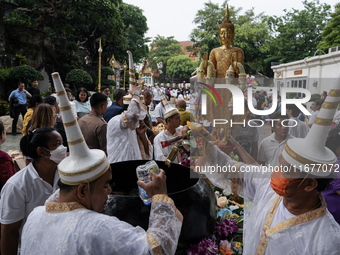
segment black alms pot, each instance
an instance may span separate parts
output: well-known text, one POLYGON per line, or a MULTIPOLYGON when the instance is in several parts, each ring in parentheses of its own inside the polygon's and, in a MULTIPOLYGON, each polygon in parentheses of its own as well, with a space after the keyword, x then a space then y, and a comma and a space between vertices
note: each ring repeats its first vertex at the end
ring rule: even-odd
MULTIPOLYGON (((182 214, 184 218, 180 236, 179 243, 196 243, 203 237, 207 236, 214 230, 215 216, 215 196, 211 186, 207 183, 205 179, 201 178, 189 168, 178 164, 172 164, 169 169, 162 161, 156 161, 159 167, 163 169, 166 173, 167 179, 167 185, 168 195, 173 199, 176 206, 182 214)), ((108 215, 114 216, 135 226, 140 226, 146 230, 148 227, 150 211, 150 206, 145 206, 139 196, 137 194, 133 195, 109 195, 109 200, 103 212, 108 215)), ((147 162, 143 160, 137 161, 128 161, 111 164, 113 184, 112 187, 114 194, 128 194, 132 190, 137 188, 137 184, 136 167, 147 162)))

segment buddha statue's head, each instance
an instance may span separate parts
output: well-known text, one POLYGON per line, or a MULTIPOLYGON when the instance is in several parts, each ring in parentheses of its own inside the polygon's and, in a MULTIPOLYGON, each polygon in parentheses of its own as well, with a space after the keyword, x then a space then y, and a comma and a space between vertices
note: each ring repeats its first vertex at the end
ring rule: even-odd
POLYGON ((230 47, 232 44, 235 34, 234 30, 234 26, 231 22, 229 18, 229 11, 228 6, 227 4, 226 17, 226 18, 220 26, 219 28, 219 32, 220 40, 222 44, 228 46, 226 47, 230 47))

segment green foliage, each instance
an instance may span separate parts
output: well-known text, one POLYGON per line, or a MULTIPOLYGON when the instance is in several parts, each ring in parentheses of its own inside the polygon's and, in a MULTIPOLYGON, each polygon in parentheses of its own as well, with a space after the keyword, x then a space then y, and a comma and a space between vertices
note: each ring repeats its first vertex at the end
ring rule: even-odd
POLYGON ((312 94, 311 96, 311 100, 310 98, 309 102, 313 102, 315 100, 321 99, 321 95, 319 94, 312 94))
POLYGON ((276 34, 275 38, 270 42, 271 50, 270 48, 271 54, 267 54, 270 61, 277 61, 283 63, 291 62, 313 56, 317 49, 317 45, 321 42, 321 31, 325 28, 329 15, 331 6, 327 4, 320 4, 319 1, 314 1, 308 2, 303 0, 304 9, 300 11, 295 9, 290 11, 284 10, 286 14, 280 17, 275 16, 268 18, 268 23, 271 27, 272 31, 276 34))
POLYGON ((175 56, 169 59, 168 62, 168 68, 167 70, 170 77, 175 78, 188 79, 197 66, 197 63, 196 63, 189 57, 185 55, 178 55, 180 56, 175 56))
POLYGON ((5 100, 0 100, 0 116, 9 115, 9 103, 5 100))
POLYGON ((108 77, 106 76, 108 75, 115 75, 115 73, 112 69, 111 67, 105 66, 103 67, 101 67, 101 72, 102 76, 108 77))
POLYGON ((338 46, 340 45, 340 3, 339 3, 335 5, 335 12, 330 14, 331 18, 324 29, 321 35, 322 37, 322 42, 316 47, 327 52, 329 47, 338 46))
POLYGON ((27 61, 26 56, 23 56, 19 54, 16 54, 16 58, 20 61, 20 65, 26 65, 27 63, 27 61))
MULTIPOLYGON (((233 42, 233 46, 243 49, 245 53, 245 64, 253 68, 257 69, 262 73, 269 76, 272 72, 270 65, 264 62, 266 55, 269 51, 267 44, 271 39, 270 30, 266 22, 267 17, 263 14, 255 15, 254 8, 246 11, 244 15, 239 14, 242 8, 236 8, 229 5, 230 20, 231 20, 235 27, 235 37, 233 42)), ((224 1, 221 6, 220 6, 211 2, 205 3, 204 8, 198 11, 193 22, 198 25, 195 29, 194 28, 190 36, 192 41, 194 42, 194 48, 199 56, 203 57, 204 52, 210 52, 211 50, 220 46, 219 29, 220 24, 224 21, 226 12, 227 1, 224 1)))
POLYGON ((73 86, 74 86, 77 88, 91 84, 93 81, 91 77, 88 73, 81 69, 74 69, 67 73, 65 81, 73 86))
POLYGON ((166 38, 162 36, 158 35, 157 36, 154 40, 151 45, 151 49, 149 53, 149 62, 152 69, 159 69, 160 72, 160 80, 161 80, 165 82, 168 77, 167 68, 169 59, 175 56, 181 55, 184 54, 183 49, 182 51, 181 46, 177 40, 175 40, 173 36, 171 36, 166 38), (162 64, 162 67, 160 69, 157 66, 158 62, 162 64))
POLYGON ((1 69, 0 70, 0 80, 1 82, 5 82, 9 79, 11 70, 13 69, 11 68, 3 68, 1 69))
POLYGON ((116 82, 114 80, 104 79, 102 80, 101 81, 101 86, 106 86, 110 88, 111 91, 113 87, 114 89, 116 85, 116 82))
POLYGON ((12 68, 9 74, 9 78, 18 82, 21 81, 25 83, 26 84, 28 84, 28 81, 32 81, 35 79, 40 80, 44 80, 44 78, 42 74, 39 71, 32 67, 27 65, 21 65, 23 66, 19 66, 12 68))

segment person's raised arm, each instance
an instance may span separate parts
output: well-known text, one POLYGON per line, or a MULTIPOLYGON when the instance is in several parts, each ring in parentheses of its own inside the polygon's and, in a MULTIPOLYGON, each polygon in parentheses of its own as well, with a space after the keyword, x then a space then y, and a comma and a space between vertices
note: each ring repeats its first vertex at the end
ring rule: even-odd
POLYGON ((137 182, 140 187, 143 188, 152 199, 151 211, 149 221, 149 227, 147 231, 147 239, 154 253, 167 254, 175 254, 183 220, 183 217, 176 207, 173 200, 167 196, 166 177, 165 172, 160 168, 160 173, 157 175, 151 172, 152 181, 150 183, 146 184, 140 181, 137 182))

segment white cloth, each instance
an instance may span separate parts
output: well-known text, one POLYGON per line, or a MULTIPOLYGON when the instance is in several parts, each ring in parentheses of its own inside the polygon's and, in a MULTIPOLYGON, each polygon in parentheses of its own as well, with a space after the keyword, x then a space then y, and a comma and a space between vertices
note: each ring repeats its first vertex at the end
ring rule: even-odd
MULTIPOLYGON (((142 153, 139 147, 137 139, 137 134, 135 129, 131 130, 124 121, 122 114, 120 114, 110 119, 107 125, 107 150, 108 160, 110 164, 116 162, 134 160, 142 160, 142 153)), ((146 111, 141 107, 139 103, 136 99, 132 99, 132 100, 127 111, 124 112, 126 117, 134 128, 138 127, 139 123, 139 119, 145 117, 146 111)), ((149 143, 149 156, 144 152, 147 159, 151 159, 153 154, 153 149, 151 143, 149 143)))
POLYGON ((305 122, 303 122, 297 118, 295 117, 291 117, 289 123, 289 133, 293 136, 297 138, 305 138, 310 130, 308 126, 305 122), (294 127, 291 126, 295 125, 295 122, 291 120, 295 120, 297 123, 298 124, 294 127))
MULTIPOLYGON (((334 255, 339 254, 340 248, 340 227, 329 212, 326 207, 323 207, 308 213, 288 219, 279 226, 276 233, 274 228, 267 229, 268 240, 265 255, 308 255, 329 254, 334 255), (324 209, 324 214, 320 213, 324 209)), ((260 240, 264 224, 275 200, 279 197, 273 190, 270 185, 270 178, 264 178, 260 173, 255 173, 264 167, 247 165, 234 161, 217 147, 210 143, 206 148, 207 155, 205 165, 210 166, 217 164, 221 166, 237 166, 239 169, 246 166, 254 171, 244 173, 240 171, 236 173, 238 180, 242 185, 239 186, 245 199, 245 210, 243 232, 244 230, 243 240, 244 244, 243 255, 254 255, 260 240)), ((228 171, 224 172, 222 171, 206 175, 213 184, 223 189, 230 188, 230 178, 235 178, 235 173, 228 171)))
POLYGON ((22 228, 26 221, 28 216, 33 210, 35 207, 43 205, 52 193, 58 189, 59 174, 56 168, 55 173, 53 187, 39 176, 32 163, 30 164, 18 172, 9 179, 1 190, 0 209, 0 218, 1 224, 11 224, 22 220, 21 226, 19 230, 19 241, 21 234, 22 228))
POLYGON ((157 107, 156 105, 154 112, 155 110, 155 117, 157 118, 161 118, 164 122, 164 115, 166 110, 164 106, 160 103, 158 105, 157 103, 157 107))
POLYGON ((278 207, 272 222, 271 224, 271 228, 272 227, 281 222, 285 220, 287 220, 291 218, 295 217, 295 215, 289 212, 285 206, 284 205, 284 201, 282 198, 281 200, 278 207))
POLYGON ((266 166, 271 166, 273 167, 278 165, 279 161, 279 157, 283 150, 286 143, 288 139, 290 139, 294 138, 293 136, 288 133, 286 139, 279 143, 278 142, 275 138, 275 132, 268 137, 262 140, 259 146, 258 153, 258 161, 264 161, 266 166))
MULTIPOLYGON (((184 127, 182 126, 181 126, 176 129, 176 133, 174 135, 170 135, 164 130, 159 133, 154 139, 154 152, 155 160, 165 161, 168 155, 173 147, 173 145, 163 148, 162 147, 161 142, 164 141, 171 139, 179 135, 181 130, 184 127)), ((180 163, 178 158, 177 156, 173 162, 174 163, 180 163)))
POLYGON ((255 97, 252 98, 252 103, 255 108, 257 108, 257 101, 255 97))
POLYGON ((162 100, 161 99, 160 95, 159 95, 158 91, 154 86, 152 89, 152 92, 154 96, 153 100, 158 101, 162 100))
POLYGON ((340 123, 340 110, 336 112, 333 118, 333 122, 337 125, 340 123))
POLYGON ((77 109, 74 101, 70 101, 70 106, 71 104, 72 111, 75 115, 76 117, 77 115, 77 109))
POLYGON ((182 100, 180 99, 184 100, 184 98, 182 94, 179 94, 177 100, 182 100))
POLYGON ((314 112, 313 110, 312 114, 309 119, 309 123, 311 126, 314 122, 319 112, 319 110, 318 110, 314 112))
POLYGON ((174 254, 176 250, 182 223, 182 217, 174 205, 168 203, 172 201, 170 198, 163 196, 164 201, 153 201, 150 214, 149 223, 149 228, 147 232, 139 226, 135 227, 114 217, 112 217, 89 210, 76 203, 48 203, 44 206, 37 207, 30 215, 23 231, 21 255, 49 254, 51 255, 88 254, 102 255, 147 254, 153 249, 163 250, 165 254, 174 254), (154 247, 155 244, 150 237, 152 237, 158 242, 159 246, 154 247), (68 212, 65 208, 70 208, 68 212), (57 205, 61 205, 58 209, 57 205))
POLYGON ((108 101, 107 108, 111 106, 112 105, 112 101, 108 96, 107 99, 107 103, 108 101))

